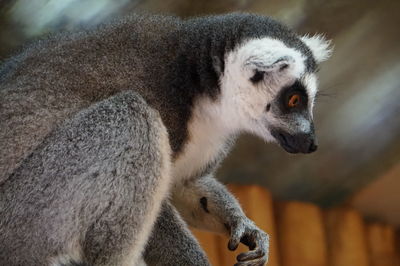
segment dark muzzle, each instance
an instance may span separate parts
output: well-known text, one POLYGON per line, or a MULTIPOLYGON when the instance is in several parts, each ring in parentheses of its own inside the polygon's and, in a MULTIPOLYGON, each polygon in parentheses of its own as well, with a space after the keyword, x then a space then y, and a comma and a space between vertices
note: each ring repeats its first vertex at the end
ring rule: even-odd
POLYGON ((273 137, 277 140, 281 147, 285 149, 288 153, 311 153, 316 151, 318 147, 316 139, 314 132, 306 133, 289 134, 281 130, 272 130, 273 137))

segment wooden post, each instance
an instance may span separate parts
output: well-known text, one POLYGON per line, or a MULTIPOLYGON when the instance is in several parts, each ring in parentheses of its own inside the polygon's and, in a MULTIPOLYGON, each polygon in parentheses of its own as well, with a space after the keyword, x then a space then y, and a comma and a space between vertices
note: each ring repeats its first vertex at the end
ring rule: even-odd
POLYGON ((376 223, 366 225, 366 233, 368 246, 368 250, 370 261, 370 266, 398 266, 398 259, 396 250, 395 235, 395 231, 393 227, 376 223))
POLYGON ((326 224, 328 240, 328 253, 331 266, 343 266, 347 265, 356 266, 369 266, 369 261, 367 251, 364 222, 360 214, 356 211, 350 208, 337 208, 326 211, 326 224))
MULTIPOLYGON (((300 202, 283 202, 277 204, 277 221, 279 244, 279 249, 281 253, 281 262, 282 266, 328 266, 327 256, 326 239, 324 229, 323 214, 320 208, 312 204, 300 202)), ((344 264, 340 266, 347 266, 352 264, 344 264)))

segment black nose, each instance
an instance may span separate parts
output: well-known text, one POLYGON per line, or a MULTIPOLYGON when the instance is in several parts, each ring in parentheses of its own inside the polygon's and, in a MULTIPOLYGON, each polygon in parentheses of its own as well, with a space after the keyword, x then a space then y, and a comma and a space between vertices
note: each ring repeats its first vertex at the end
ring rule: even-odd
POLYGON ((316 151, 318 147, 314 133, 315 132, 305 133, 290 134, 282 130, 272 130, 271 132, 274 137, 278 142, 287 152, 292 153, 311 153, 316 151))
POLYGON ((309 148, 308 152, 311 153, 316 151, 318 147, 318 145, 313 142, 312 142, 309 147, 309 148))

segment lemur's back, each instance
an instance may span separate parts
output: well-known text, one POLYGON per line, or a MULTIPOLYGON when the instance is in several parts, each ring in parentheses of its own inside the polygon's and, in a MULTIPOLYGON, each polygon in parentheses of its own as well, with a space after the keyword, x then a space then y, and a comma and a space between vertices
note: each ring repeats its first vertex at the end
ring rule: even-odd
POLYGON ((130 89, 140 90, 142 94, 152 94, 150 77, 159 79, 158 65, 153 65, 149 58, 158 57, 157 61, 165 64, 173 55, 172 46, 168 35, 177 30, 180 22, 174 18, 133 16, 117 23, 84 32, 60 34, 35 43, 0 67, 0 185, 18 165, 43 139, 56 125, 78 111, 94 102, 104 99, 120 91, 130 89))

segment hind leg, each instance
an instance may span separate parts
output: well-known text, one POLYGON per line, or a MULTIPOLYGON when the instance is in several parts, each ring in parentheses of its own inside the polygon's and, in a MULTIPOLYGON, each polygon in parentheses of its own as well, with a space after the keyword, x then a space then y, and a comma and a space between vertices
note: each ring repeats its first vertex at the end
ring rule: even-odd
POLYGON ((175 208, 167 200, 163 205, 159 216, 155 224, 151 235, 148 241, 144 254, 143 253, 144 259, 148 266, 184 266, 188 265, 193 266, 209 266, 210 264, 204 252, 197 241, 188 229, 186 223, 181 218, 175 208))
POLYGON ((63 265, 66 258, 70 258, 70 264, 85 263, 89 265, 120 266, 135 265, 144 248, 163 201, 169 189, 169 145, 166 131, 157 113, 150 108, 139 96, 132 92, 125 92, 98 103, 81 112, 49 135, 46 139, 0 188, 1 202, 5 208, 4 215, 0 220, 0 251, 0 264, 9 265, 63 265))

